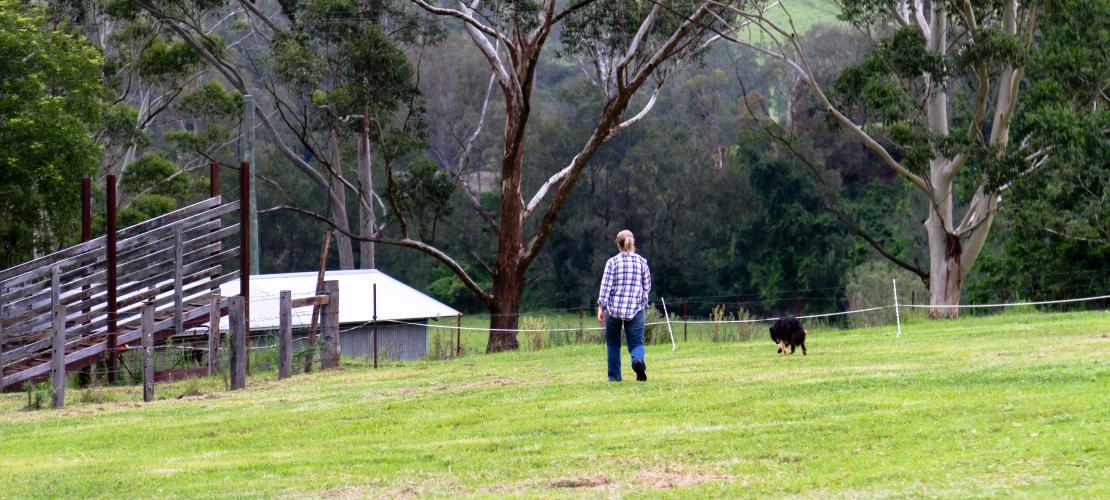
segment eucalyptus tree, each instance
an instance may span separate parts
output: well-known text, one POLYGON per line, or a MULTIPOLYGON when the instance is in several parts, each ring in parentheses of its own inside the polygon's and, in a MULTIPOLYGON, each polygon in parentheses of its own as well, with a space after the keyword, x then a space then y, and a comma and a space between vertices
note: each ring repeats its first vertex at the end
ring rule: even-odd
MULTIPOLYGON (((399 218, 399 237, 375 236, 375 240, 421 250, 447 264, 484 303, 491 314, 489 352, 517 348, 515 332, 523 292, 528 280, 527 271, 547 243, 555 223, 579 177, 599 148, 626 128, 643 118, 653 107, 668 77, 678 66, 695 58, 728 29, 720 18, 730 9, 755 9, 759 2, 596 0, 582 0, 560 5, 556 0, 500 2, 460 2, 457 7, 420 0, 410 0, 429 13, 462 26, 475 49, 480 52, 491 71, 503 105, 503 136, 500 157, 499 205, 493 214, 474 199, 475 213, 485 220, 490 236, 498 241, 495 261, 484 265, 493 285, 485 289, 459 262, 438 248, 412 237, 403 218, 399 218), (588 135, 580 143, 575 154, 558 167, 526 198, 523 178, 528 165, 525 145, 540 61, 548 45, 556 45, 559 55, 587 63, 589 77, 598 84, 598 111, 588 135), (639 101, 638 109, 629 117, 625 113, 639 101)), ((389 189, 386 198, 396 216, 400 214, 389 189)))
POLYGON ((1036 140, 1033 135, 1012 136, 1028 54, 1037 39, 1037 22, 1044 3, 1013 0, 980 3, 963 0, 841 0, 842 17, 867 33, 878 33, 874 51, 860 62, 842 72, 830 89, 821 86, 799 36, 791 26, 760 14, 732 9, 729 21, 752 23, 751 37, 731 37, 732 41, 784 62, 808 84, 834 121, 856 136, 890 168, 915 187, 927 201, 928 212, 924 222, 928 243, 929 269, 921 277, 930 291, 931 316, 957 316, 962 286, 983 249, 995 219, 1003 192, 1012 180, 1040 168, 1055 154, 1053 145, 1036 140), (956 210, 956 198, 963 193, 967 201, 961 214, 956 210))
MULTIPOLYGON (((356 145, 356 168, 358 207, 358 235, 373 235, 379 227, 377 210, 385 205, 373 189, 374 156, 390 161, 411 151, 415 144, 413 140, 397 141, 402 137, 412 138, 420 122, 414 111, 417 95, 413 72, 399 44, 434 41, 436 33, 428 30, 419 18, 386 2, 360 2, 353 0, 337 0, 327 2, 286 1, 281 3, 282 15, 289 23, 288 28, 276 31, 271 46, 274 71, 294 101, 287 103, 272 85, 269 89, 283 117, 294 123, 292 128, 303 145, 320 155, 335 174, 334 190, 344 199, 346 194, 340 179, 344 171, 342 136, 352 136, 356 145), (394 118, 403 109, 402 120, 394 118)), ((375 241, 361 239, 359 266, 366 269, 375 267, 375 241)), ((341 247, 350 236, 339 234, 341 247)))

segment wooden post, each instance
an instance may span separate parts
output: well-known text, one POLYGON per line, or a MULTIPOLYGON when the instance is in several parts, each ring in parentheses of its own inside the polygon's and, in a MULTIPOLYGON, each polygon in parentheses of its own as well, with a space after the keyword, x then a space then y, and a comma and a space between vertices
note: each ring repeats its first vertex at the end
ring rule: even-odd
POLYGON ((91 178, 87 176, 82 178, 81 188, 82 204, 82 226, 81 241, 84 242, 91 240, 91 225, 92 221, 91 206, 91 178))
MULTIPOLYGON (((312 369, 313 353, 316 346, 316 332, 321 312, 320 306, 317 304, 313 305, 308 341, 309 349, 305 358, 304 369, 304 373, 310 373, 312 369)), ((325 275, 327 258, 330 244, 331 232, 325 232, 320 257, 320 261, 315 291, 317 295, 323 293, 323 284, 325 275)))
POLYGON ((65 326, 66 308, 60 299, 60 270, 57 266, 52 269, 51 285, 52 317, 53 329, 52 358, 53 408, 64 408, 66 379, 65 366, 65 326))
POLYGON ((324 281, 324 294, 329 297, 329 303, 321 309, 321 349, 320 354, 321 370, 338 368, 340 353, 338 307, 339 298, 338 281, 324 281))
POLYGON ((220 334, 221 302, 219 292, 212 294, 209 309, 208 357, 208 368, 207 375, 212 376, 217 374, 219 370, 218 362, 219 358, 220 334))
POLYGON ((154 400, 154 366, 153 359, 154 317, 155 307, 153 302, 149 301, 142 306, 141 321, 142 348, 143 376, 143 398, 144 402, 150 402, 154 400))
POLYGON ((240 249, 239 253, 240 261, 240 295, 243 301, 243 319, 247 329, 249 327, 250 276, 251 270, 250 236, 251 232, 249 180, 250 163, 243 160, 240 164, 240 249))
POLYGON ((115 384, 118 378, 119 358, 117 350, 117 321, 118 317, 117 304, 118 283, 117 254, 117 217, 116 194, 116 175, 106 175, 106 243, 107 315, 107 348, 109 352, 108 371, 108 384, 115 384))
POLYGON ((220 164, 214 161, 209 163, 210 171, 210 197, 215 197, 220 196, 221 192, 220 179, 220 164))
POLYGON ((585 307, 580 305, 579 310, 579 322, 578 341, 581 342, 585 335, 584 322, 584 311, 585 307))
POLYGON ((279 311, 279 354, 278 379, 283 379, 291 376, 292 360, 292 345, 291 314, 292 304, 291 291, 285 290, 280 292, 279 301, 280 308, 279 311))
POLYGON ((683 334, 684 342, 688 341, 687 333, 688 319, 689 321, 688 312, 688 299, 684 299, 683 304, 683 317, 684 321, 683 328, 683 334))
POLYGON ((179 335, 183 333, 183 282, 182 269, 184 265, 183 258, 183 243, 182 228, 181 224, 176 224, 174 228, 174 263, 173 267, 174 279, 174 334, 179 335))
POLYGON ((462 315, 460 313, 456 318, 456 356, 461 356, 463 351, 461 345, 461 319, 462 315))
POLYGON ((373 358, 374 368, 378 369, 378 336, 377 313, 377 303, 376 282, 372 287, 372 309, 373 331, 372 335, 373 345, 373 358))
POLYGON ((231 357, 230 377, 231 389, 236 390, 245 388, 247 371, 247 357, 249 353, 247 349, 247 325, 245 319, 245 299, 241 296, 229 297, 229 320, 231 337, 230 345, 231 349, 230 353, 231 357))
MULTIPOLYGON (((6 287, 0 284, 0 357, 1 359, 6 347, 6 335, 4 331, 3 322, 4 317, 2 313, 3 309, 3 296, 6 291, 6 287)), ((0 393, 2 393, 4 388, 3 380, 4 374, 3 363, 0 361, 0 393)))

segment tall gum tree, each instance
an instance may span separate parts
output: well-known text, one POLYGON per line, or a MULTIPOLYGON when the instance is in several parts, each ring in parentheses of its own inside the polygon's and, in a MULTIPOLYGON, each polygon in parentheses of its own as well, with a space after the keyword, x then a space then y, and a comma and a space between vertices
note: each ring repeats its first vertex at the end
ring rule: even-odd
POLYGON ((580 0, 557 6, 556 0, 537 2, 483 3, 479 1, 437 4, 423 0, 410 0, 429 14, 462 24, 472 43, 488 64, 504 104, 503 142, 499 159, 500 205, 494 214, 486 210, 472 197, 477 214, 485 219, 497 240, 496 260, 486 268, 493 282, 489 290, 483 289, 454 259, 428 244, 411 239, 402 218, 400 238, 390 239, 378 234, 375 239, 421 250, 446 263, 485 304, 491 315, 488 352, 518 348, 515 331, 528 268, 542 250, 579 175, 602 145, 650 112, 668 76, 680 64, 695 57, 712 43, 736 28, 722 24, 722 17, 729 9, 754 10, 763 5, 751 2, 685 1, 642 2, 635 0, 580 0), (527 127, 531 114, 537 67, 558 26, 562 52, 576 59, 600 88, 604 101, 594 127, 577 153, 564 166, 550 175, 528 199, 524 187, 527 127), (624 116, 640 91, 647 93, 643 106, 630 117, 624 116))
POLYGON ((900 0, 846 0, 839 3, 844 17, 864 31, 876 30, 890 34, 876 43, 876 50, 863 61, 842 73, 831 90, 822 89, 794 27, 760 14, 732 9, 728 18, 731 23, 750 23, 752 37, 729 37, 734 42, 784 62, 808 84, 834 121, 855 135, 887 165, 914 186, 928 200, 929 212, 924 222, 928 244, 929 266, 927 279, 932 317, 957 317, 962 286, 986 243, 1008 180, 999 178, 998 172, 1009 171, 1012 178, 1041 167, 1051 154, 1051 148, 1036 148, 1027 136, 1012 140, 1010 134, 1022 82, 1026 53, 1033 44, 1040 3, 1011 0, 995 2, 900 0), (957 185, 976 186, 960 216, 956 209, 957 185), (956 183, 962 174, 966 183, 956 183))

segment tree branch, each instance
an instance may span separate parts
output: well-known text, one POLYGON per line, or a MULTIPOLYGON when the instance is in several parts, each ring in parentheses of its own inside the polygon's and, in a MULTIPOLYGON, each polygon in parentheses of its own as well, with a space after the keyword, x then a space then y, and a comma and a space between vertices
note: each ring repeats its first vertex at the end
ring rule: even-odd
POLYGON ((368 236, 356 235, 339 227, 330 219, 315 212, 291 205, 281 205, 266 210, 266 212, 281 210, 286 210, 305 215, 328 225, 336 231, 348 237, 353 240, 379 243, 415 249, 433 257, 446 265, 462 280, 464 284, 484 302, 488 304, 494 299, 491 294, 482 289, 456 261, 442 251, 421 241, 407 238, 398 239, 386 237, 379 234, 375 236, 368 236))

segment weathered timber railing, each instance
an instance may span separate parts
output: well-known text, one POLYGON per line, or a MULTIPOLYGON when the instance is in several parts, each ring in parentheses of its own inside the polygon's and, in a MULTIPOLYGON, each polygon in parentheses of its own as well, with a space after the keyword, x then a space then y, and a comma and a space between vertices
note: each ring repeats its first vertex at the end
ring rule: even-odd
POLYGON ((114 251, 109 253, 110 241, 102 236, 5 270, 0 270, 0 389, 44 376, 48 371, 55 331, 54 316, 59 309, 64 310, 65 363, 67 368, 82 367, 96 362, 100 355, 140 339, 142 305, 149 304, 160 326, 169 321, 169 333, 180 333, 187 323, 207 323, 212 302, 210 296, 221 284, 237 279, 240 273, 233 260, 240 252, 240 245, 225 244, 225 240, 239 234, 240 224, 224 226, 221 219, 240 210, 240 201, 224 203, 219 195, 118 231, 114 251), (116 287, 110 290, 109 271, 113 271, 116 287))

